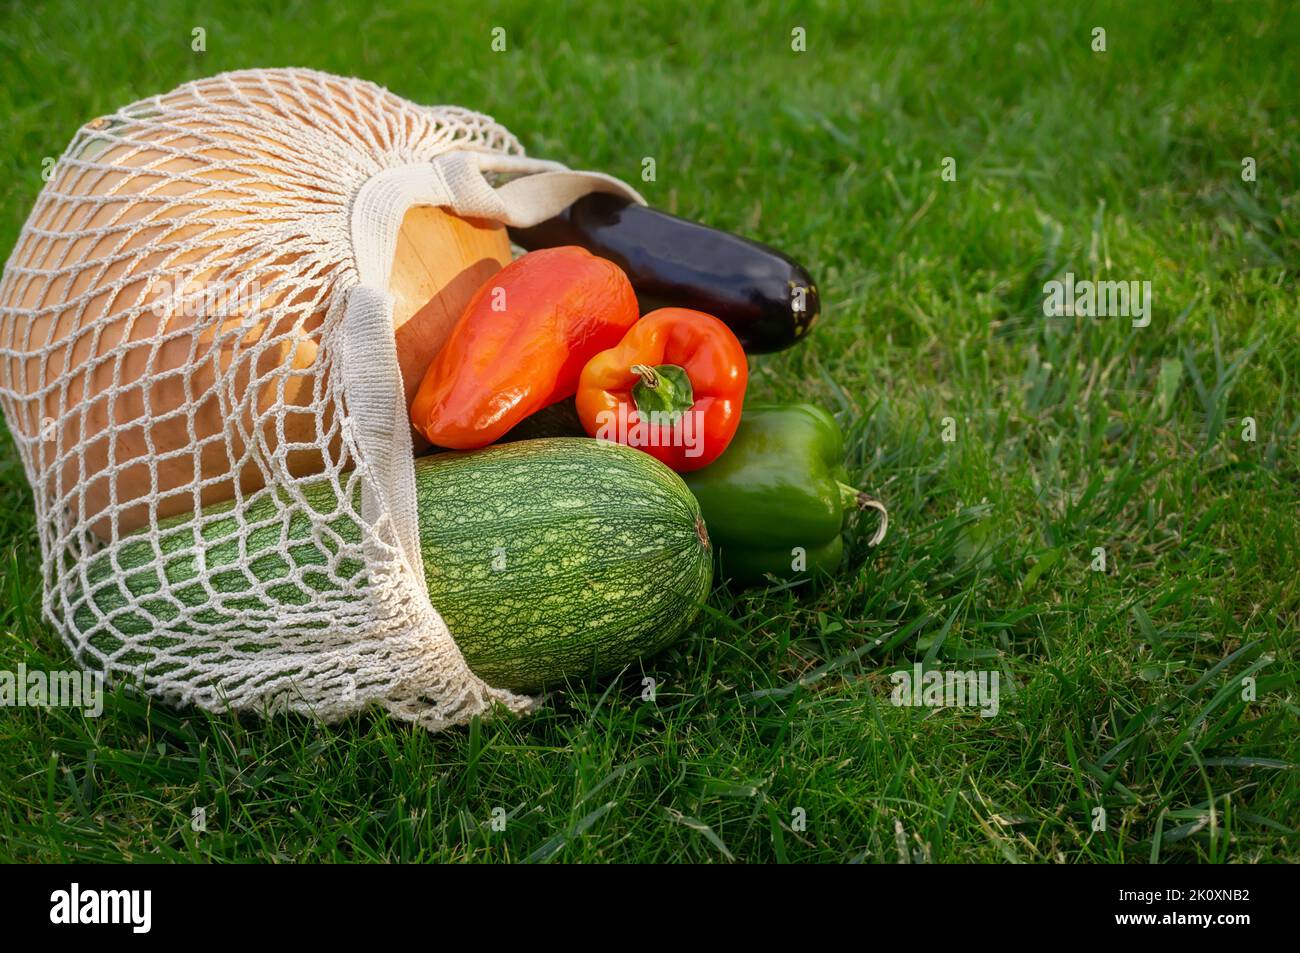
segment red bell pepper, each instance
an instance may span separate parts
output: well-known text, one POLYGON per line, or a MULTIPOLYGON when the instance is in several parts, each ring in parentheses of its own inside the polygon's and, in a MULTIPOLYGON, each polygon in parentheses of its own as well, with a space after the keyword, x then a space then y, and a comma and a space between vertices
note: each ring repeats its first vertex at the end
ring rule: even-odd
POLYGON ((618 345, 593 357, 582 371, 576 401, 579 417, 589 435, 639 448, 681 473, 707 466, 723 453, 735 433, 740 420, 748 373, 744 350, 736 336, 722 321, 706 313, 680 308, 663 308, 647 314, 631 327, 618 345))
POLYGON ((638 318, 637 300, 628 279, 618 266, 577 247, 565 246, 527 253, 492 277, 475 294, 426 373, 410 408, 412 426, 437 447, 472 450, 493 443, 528 415, 575 394, 582 368, 593 355, 617 343, 638 318))

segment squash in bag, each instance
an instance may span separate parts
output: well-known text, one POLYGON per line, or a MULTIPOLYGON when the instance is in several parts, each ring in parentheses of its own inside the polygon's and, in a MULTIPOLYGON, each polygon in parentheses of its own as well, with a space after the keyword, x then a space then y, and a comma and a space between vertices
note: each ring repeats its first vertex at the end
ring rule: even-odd
MULTIPOLYGON (((48 498, 65 500, 71 520, 103 538, 124 534, 149 522, 235 496, 235 477, 244 493, 258 489, 284 470, 296 476, 320 472, 337 461, 339 434, 333 412, 322 412, 322 329, 340 262, 311 260, 314 241, 321 248, 337 226, 338 187, 317 180, 311 167, 286 169, 281 152, 252 130, 215 137, 197 115, 191 130, 174 117, 154 130, 146 113, 122 136, 118 117, 93 123, 57 169, 10 260, 2 307, 8 312, 37 311, 24 327, 0 325, 0 388, 22 402, 11 406, 11 425, 38 441, 35 451, 48 498), (156 499, 154 515, 144 497, 156 499)), ((477 288, 511 259, 505 228, 494 222, 462 219, 438 208, 415 207, 404 216, 389 281, 398 354, 408 405, 430 362, 477 288)))

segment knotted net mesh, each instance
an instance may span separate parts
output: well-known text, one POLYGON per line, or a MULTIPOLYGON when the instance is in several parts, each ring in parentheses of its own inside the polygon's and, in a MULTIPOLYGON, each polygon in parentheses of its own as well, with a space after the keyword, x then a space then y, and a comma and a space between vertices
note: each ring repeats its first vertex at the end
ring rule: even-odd
POLYGON ((385 468, 411 465, 409 452, 380 460, 355 425, 354 405, 392 392, 394 381, 348 368, 347 301, 360 282, 352 203, 363 185, 385 170, 416 165, 456 150, 522 156, 518 140, 490 118, 456 107, 419 107, 367 82, 302 70, 253 70, 207 78, 133 104, 84 126, 58 161, 9 258, 0 287, 0 402, 33 491, 44 578, 44 613, 83 664, 132 681, 159 699, 213 709, 302 711, 330 721, 377 702, 401 718, 438 729, 500 704, 521 711, 530 700, 488 687, 470 672, 393 532, 385 468))

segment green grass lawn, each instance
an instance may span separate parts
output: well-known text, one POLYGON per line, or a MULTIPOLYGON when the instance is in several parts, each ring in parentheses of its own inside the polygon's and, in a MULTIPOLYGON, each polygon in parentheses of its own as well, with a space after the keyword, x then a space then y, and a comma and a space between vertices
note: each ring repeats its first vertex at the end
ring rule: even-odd
MULTIPOLYGON (((62 710, 0 710, 0 860, 339 860, 1252 862, 1300 860, 1296 637, 1300 616, 1300 336, 1297 332, 1300 178, 1300 14, 1288 2, 1155 4, 845 3, 788 13, 784 4, 661 3, 639 11, 622 3, 290 4, 82 4, 68 0, 0 13, 1 247, 6 257, 41 184, 42 158, 58 155, 81 122, 189 79, 239 67, 300 65, 369 78, 417 102, 453 102, 493 114, 535 154, 633 179, 653 204, 784 247, 818 277, 826 313, 806 346, 752 361, 752 397, 810 400, 831 408, 850 432, 851 472, 891 506, 891 536, 873 551, 861 526, 841 580, 822 591, 716 592, 684 642, 620 678, 554 693, 539 714, 430 735, 375 714, 335 727, 167 710, 116 692, 99 720, 62 710), (1001 672, 999 714, 892 706, 890 672, 914 664, 1001 672), (1043 283, 1063 275, 1152 282, 1151 322, 1043 317, 1043 283), (657 701, 641 701, 643 673, 657 679, 657 701), (644 156, 656 158, 657 181, 639 181, 644 156), (507 52, 490 49, 495 26, 506 28, 507 52), (191 830, 193 808, 207 810, 207 832, 191 830), (206 53, 191 51, 193 28, 206 29, 206 53), (807 52, 791 51, 793 28, 805 28, 807 52), (1106 28, 1106 52, 1092 51, 1092 28, 1106 28), (1255 159, 1258 181, 1242 181, 1242 158, 1255 159), (956 181, 940 176, 944 157, 955 158, 956 181)), ((71 654, 40 618, 39 563, 28 486, 7 434, 0 442, 0 667, 68 668, 71 654)))

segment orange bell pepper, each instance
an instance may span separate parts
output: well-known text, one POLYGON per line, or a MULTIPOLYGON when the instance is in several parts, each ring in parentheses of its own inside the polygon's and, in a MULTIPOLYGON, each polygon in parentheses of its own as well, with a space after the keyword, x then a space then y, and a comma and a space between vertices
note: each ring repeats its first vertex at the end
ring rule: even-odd
POLYGON ((588 435, 640 448, 678 472, 688 472, 708 465, 724 452, 739 426, 748 374, 745 352, 735 335, 721 320, 702 312, 679 308, 664 308, 651 312, 634 324, 617 346, 595 355, 582 371, 576 402, 579 416, 588 435))
POLYGON ((635 291, 619 266, 573 245, 529 252, 494 275, 476 292, 426 373, 410 408, 412 426, 436 446, 454 449, 476 449, 496 441, 526 416, 575 394, 582 368, 594 354, 617 343, 639 315, 635 291))

